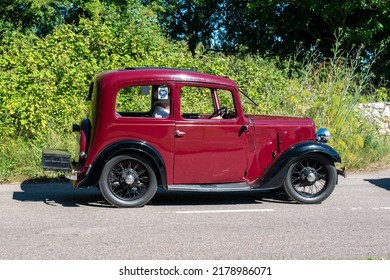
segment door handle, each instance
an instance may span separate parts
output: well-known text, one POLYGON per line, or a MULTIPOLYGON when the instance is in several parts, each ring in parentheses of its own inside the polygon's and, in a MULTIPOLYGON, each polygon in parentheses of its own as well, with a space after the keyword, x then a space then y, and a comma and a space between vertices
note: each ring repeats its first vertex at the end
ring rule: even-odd
POLYGON ((178 130, 177 129, 175 133, 176 137, 183 137, 186 133, 182 131, 178 130))
POLYGON ((239 136, 241 136, 244 132, 248 133, 249 131, 249 125, 242 125, 239 132, 239 136))

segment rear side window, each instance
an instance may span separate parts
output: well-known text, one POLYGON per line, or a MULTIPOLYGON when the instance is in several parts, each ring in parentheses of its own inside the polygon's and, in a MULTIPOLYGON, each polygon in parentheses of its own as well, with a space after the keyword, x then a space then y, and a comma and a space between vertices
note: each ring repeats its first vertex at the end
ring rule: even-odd
POLYGON ((120 89, 117 95, 116 102, 116 114, 122 117, 134 117, 157 118, 167 118, 170 114, 170 97, 171 91, 169 87, 165 85, 143 85, 141 86, 131 86, 120 89))

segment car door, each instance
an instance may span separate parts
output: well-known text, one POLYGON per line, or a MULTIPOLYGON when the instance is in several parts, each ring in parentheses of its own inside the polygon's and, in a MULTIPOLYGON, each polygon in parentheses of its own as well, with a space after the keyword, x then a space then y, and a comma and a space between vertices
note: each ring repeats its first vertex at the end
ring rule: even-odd
POLYGON ((176 114, 175 129, 174 181, 174 184, 215 184, 220 183, 243 182, 246 175, 247 167, 247 148, 246 133, 242 133, 243 123, 236 115, 234 95, 231 90, 217 87, 204 85, 200 86, 188 85, 183 84, 179 86, 180 90, 180 96, 179 107, 180 113, 176 114), (223 118, 216 116, 212 117, 213 112, 222 107, 228 108, 228 113, 223 108, 222 113, 227 113, 223 118))

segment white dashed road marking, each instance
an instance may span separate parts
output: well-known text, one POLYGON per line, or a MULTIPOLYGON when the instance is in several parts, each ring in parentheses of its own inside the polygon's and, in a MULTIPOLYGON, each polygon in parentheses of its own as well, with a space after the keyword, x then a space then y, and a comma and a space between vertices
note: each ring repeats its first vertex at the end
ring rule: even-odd
MULTIPOLYGON (((274 212, 277 210, 273 209, 233 209, 229 210, 197 210, 179 211, 175 211, 176 214, 207 214, 218 213, 239 213, 260 212, 274 212)), ((357 207, 352 207, 347 210, 353 211, 357 211, 372 210, 376 211, 381 210, 390 210, 390 207, 373 207, 369 208, 357 207)), ((341 211, 343 209, 341 208, 336 208, 336 209, 341 211)))
POLYGON ((374 207, 371 209, 376 210, 390 210, 390 207, 374 207))
POLYGON ((273 212, 276 210, 272 209, 239 209, 235 210, 208 210, 190 211, 176 211, 177 214, 194 214, 211 213, 236 213, 255 212, 273 212))

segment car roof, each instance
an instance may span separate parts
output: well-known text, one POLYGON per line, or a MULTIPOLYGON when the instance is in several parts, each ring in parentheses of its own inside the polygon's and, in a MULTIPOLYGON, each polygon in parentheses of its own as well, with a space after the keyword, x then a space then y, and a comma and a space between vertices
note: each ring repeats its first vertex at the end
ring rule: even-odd
POLYGON ((210 74, 201 73, 194 70, 177 68, 148 67, 141 67, 137 68, 128 68, 120 69, 109 71, 102 72, 95 77, 100 82, 113 82, 121 84, 121 83, 138 82, 146 81, 150 82, 167 81, 185 81, 192 82, 205 83, 220 84, 229 86, 236 87, 236 83, 227 77, 223 77, 210 74))

